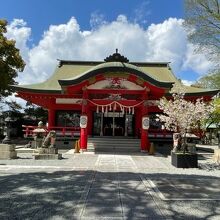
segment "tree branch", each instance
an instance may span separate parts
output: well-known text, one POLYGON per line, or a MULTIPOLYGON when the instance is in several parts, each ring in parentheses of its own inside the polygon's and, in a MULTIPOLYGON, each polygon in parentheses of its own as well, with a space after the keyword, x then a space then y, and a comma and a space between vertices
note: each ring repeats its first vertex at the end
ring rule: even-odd
POLYGON ((220 14, 220 12, 219 1, 217 0, 215 0, 217 9, 217 13, 220 14))

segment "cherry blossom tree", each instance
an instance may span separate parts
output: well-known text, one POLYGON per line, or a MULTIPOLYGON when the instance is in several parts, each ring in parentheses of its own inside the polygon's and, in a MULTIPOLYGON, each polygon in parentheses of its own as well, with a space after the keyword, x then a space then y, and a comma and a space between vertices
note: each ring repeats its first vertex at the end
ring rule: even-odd
POLYGON ((158 107, 165 113, 161 115, 157 115, 158 119, 163 122, 166 129, 179 133, 183 139, 182 145, 184 154, 187 148, 186 141, 186 133, 192 131, 193 129, 200 128, 201 122, 207 118, 209 114, 213 111, 213 107, 209 104, 204 102, 201 98, 193 102, 192 101, 188 101, 184 99, 185 93, 184 87, 174 84, 174 85, 171 91, 172 95, 172 98, 168 100, 168 99, 164 97, 160 99, 158 107))

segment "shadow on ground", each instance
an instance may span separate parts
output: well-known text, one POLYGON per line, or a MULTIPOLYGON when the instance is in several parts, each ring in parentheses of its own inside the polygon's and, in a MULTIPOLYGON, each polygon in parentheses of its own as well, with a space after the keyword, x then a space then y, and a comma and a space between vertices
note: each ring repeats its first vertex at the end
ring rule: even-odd
POLYGON ((207 219, 220 215, 219 205, 220 207, 220 192, 219 188, 220 182, 219 178, 208 176, 196 176, 176 175, 160 173, 154 174, 150 174, 127 172, 102 172, 90 170, 85 171, 81 170, 67 171, 55 171, 51 170, 43 172, 33 172, 14 174, 13 173, 0 176, 0 181, 1 185, 0 192, 0 219, 94 219, 103 219, 106 217, 117 219, 164 219, 164 216, 176 219, 207 219), (164 196, 166 200, 161 199, 158 195, 158 189, 164 196), (150 182, 154 182, 155 186, 151 186, 150 182), (181 200, 174 200, 178 198, 181 200))

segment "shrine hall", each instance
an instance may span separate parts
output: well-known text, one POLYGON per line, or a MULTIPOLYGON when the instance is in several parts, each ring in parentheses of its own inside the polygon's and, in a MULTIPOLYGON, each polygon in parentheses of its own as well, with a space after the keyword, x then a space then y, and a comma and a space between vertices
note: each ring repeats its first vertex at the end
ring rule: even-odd
MULTIPOLYGON (((27 101, 42 107, 48 110, 48 130, 56 130, 61 128, 67 131, 71 131, 73 135, 77 134, 80 135, 80 146, 81 150, 87 150, 88 137, 110 137, 114 138, 121 137, 129 139, 134 138, 140 139, 140 150, 144 151, 149 150, 149 138, 172 137, 171 133, 162 129, 162 125, 156 120, 156 115, 162 113, 158 106, 159 99, 164 96, 168 98, 171 97, 170 90, 174 83, 181 84, 181 82, 173 73, 168 62, 131 62, 117 51, 103 60, 105 61, 80 61, 60 60, 53 75, 44 82, 30 85, 18 85, 10 86, 17 92, 17 96, 27 101)), ((185 98, 190 100, 194 100, 200 97, 207 101, 218 92, 190 86, 184 86, 186 91, 185 98)))

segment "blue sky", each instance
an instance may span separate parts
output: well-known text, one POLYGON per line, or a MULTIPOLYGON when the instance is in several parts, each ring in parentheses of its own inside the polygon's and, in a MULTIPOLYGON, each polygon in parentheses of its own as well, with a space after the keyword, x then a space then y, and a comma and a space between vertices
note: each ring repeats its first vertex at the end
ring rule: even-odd
POLYGON ((8 20, 8 37, 17 40, 17 46, 20 50, 27 64, 24 73, 19 75, 18 79, 19 83, 32 83, 35 81, 43 81, 51 75, 56 65, 56 59, 89 60, 102 60, 117 48, 132 61, 170 61, 173 69, 177 77, 187 82, 194 81, 209 70, 211 65, 202 54, 193 54, 193 50, 194 46, 189 43, 186 38, 186 34, 182 26, 184 17, 183 0, 113 0, 109 1, 97 0, 82 0, 78 1, 70 0, 37 0, 33 1, 27 0, 8 0, 1 2, 1 17, 8 20))
POLYGON ((114 21, 118 15, 123 14, 127 16, 131 21, 135 20, 139 11, 144 14, 139 18, 148 22, 144 23, 139 20, 138 23, 143 26, 153 23, 159 23, 171 17, 179 18, 183 18, 183 0, 153 0, 149 1, 137 0, 112 0, 108 1, 100 0, 39 0, 32 1, 28 0, 21 0, 17 1, 13 0, 9 0, 1 2, 2 11, 1 9, 1 17, 6 19, 10 22, 15 18, 24 19, 32 29, 32 39, 35 44, 39 41, 44 31, 52 24, 59 24, 66 23, 72 16, 75 17, 83 30, 87 30, 91 28, 90 22, 91 16, 94 13, 102 14, 107 21, 114 21))

